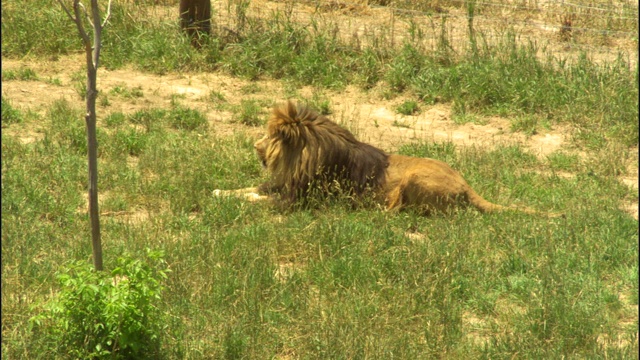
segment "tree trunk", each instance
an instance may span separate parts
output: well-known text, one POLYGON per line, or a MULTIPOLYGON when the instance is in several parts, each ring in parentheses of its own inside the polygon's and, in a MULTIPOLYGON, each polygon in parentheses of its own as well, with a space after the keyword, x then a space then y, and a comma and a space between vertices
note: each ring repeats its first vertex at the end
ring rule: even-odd
POLYGON ((96 119, 97 77, 97 71, 101 46, 101 32, 110 15, 111 1, 108 2, 107 15, 102 25, 97 0, 91 0, 91 18, 79 0, 73 0, 73 13, 69 11, 63 0, 58 0, 64 11, 75 23, 85 49, 87 70, 87 78, 86 111, 85 120, 87 129, 88 167, 89 180, 88 193, 89 210, 94 266, 97 271, 103 270, 102 248, 101 244, 98 199, 98 185, 96 119), (93 29, 93 45, 82 21, 83 15, 89 17, 88 21, 93 29))
POLYGON ((94 265, 95 269, 99 271, 103 270, 103 266, 101 242, 98 200, 97 142, 96 111, 95 113, 97 92, 96 84, 97 70, 91 61, 91 55, 89 52, 87 56, 88 60, 87 63, 88 67, 87 72, 88 79, 87 84, 87 113, 85 117, 87 130, 88 150, 89 196, 89 211, 91 226, 91 233, 94 265))
MULTIPOLYGON (((87 67, 87 83, 86 106, 87 111, 85 118, 87 133, 88 163, 89 185, 88 191, 89 201, 89 212, 91 227, 91 232, 94 268, 98 271, 103 270, 103 264, 100 229, 98 197, 97 140, 96 117, 96 99, 98 94, 97 87, 97 70, 101 45, 101 30, 99 10, 97 0, 92 0, 92 12, 94 24, 94 34, 93 49, 90 41, 85 41, 85 48, 87 67)), ((88 40, 87 36, 84 40, 88 40)))
POLYGON ((192 46, 199 48, 201 45, 200 39, 203 34, 210 35, 211 27, 211 5, 210 0, 180 0, 179 6, 181 27, 188 35, 191 39, 192 46))

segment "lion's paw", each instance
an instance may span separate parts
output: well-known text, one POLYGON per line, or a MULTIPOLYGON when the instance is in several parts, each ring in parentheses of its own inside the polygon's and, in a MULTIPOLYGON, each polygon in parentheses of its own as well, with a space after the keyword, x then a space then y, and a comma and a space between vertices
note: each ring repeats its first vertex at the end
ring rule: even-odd
POLYGON ((215 189, 213 192, 213 196, 218 197, 220 197, 228 194, 227 193, 225 190, 218 189, 215 189))
POLYGON ((249 193, 244 194, 245 199, 246 199, 251 202, 254 202, 264 200, 268 198, 267 196, 258 194, 259 193, 251 192, 249 193))

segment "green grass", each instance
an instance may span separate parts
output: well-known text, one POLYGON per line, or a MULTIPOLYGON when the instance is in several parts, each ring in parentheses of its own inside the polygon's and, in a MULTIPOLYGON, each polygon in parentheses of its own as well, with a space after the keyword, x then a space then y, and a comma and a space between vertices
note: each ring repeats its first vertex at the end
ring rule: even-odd
POLYGON ((397 112, 404 115, 413 115, 419 113, 419 107, 417 102, 410 100, 406 101, 399 105, 396 109, 397 112))
POLYGON ((140 86, 132 88, 127 87, 125 83, 122 85, 117 85, 110 89, 108 93, 116 95, 129 99, 136 98, 140 98, 144 96, 142 89, 140 86))
POLYGON ((11 70, 3 71, 2 74, 2 80, 23 80, 21 81, 37 80, 38 78, 34 70, 27 67, 23 67, 15 71, 11 70))
MULTIPOLYGON (((491 151, 471 147, 459 149, 450 143, 425 143, 402 147, 401 154, 438 158, 461 170, 471 185, 487 199, 503 204, 528 205, 544 211, 566 212, 566 220, 516 214, 481 214, 474 210, 462 210, 452 215, 424 218, 408 211, 392 215, 376 209, 356 209, 339 202, 315 209, 284 212, 264 204, 250 204, 236 199, 211 197, 211 190, 255 185, 264 179, 250 140, 241 134, 228 138, 172 125, 171 111, 151 109, 128 116, 111 115, 108 132, 100 132, 100 190, 105 268, 112 269, 121 255, 144 258, 148 248, 164 251, 169 272, 158 308, 166 317, 162 347, 165 358, 391 358, 502 358, 514 356, 545 358, 634 357, 637 352, 637 305, 638 223, 618 208, 620 200, 637 200, 637 194, 618 182, 612 174, 591 172, 580 159, 559 152, 548 158, 553 168, 574 172, 576 178, 561 178, 536 172, 547 163, 517 147, 500 147, 491 151)), ((81 149, 82 112, 61 101, 51 106, 44 122, 44 139, 27 145, 2 132, 2 238, 3 358, 62 358, 40 332, 30 332, 27 321, 39 308, 33 306, 61 290, 54 280, 56 271, 71 261, 88 260, 91 253, 86 205, 86 154, 81 149)))
MULTIPOLYGON (((512 33, 490 46, 479 35, 475 55, 448 49, 446 26, 433 25, 442 36, 433 50, 420 41, 425 29, 414 23, 405 43, 392 44, 386 32, 368 34, 362 44, 317 22, 298 24, 285 12, 257 19, 246 13, 247 1, 228 3, 234 16, 230 32, 219 27, 197 52, 178 31, 177 20, 156 19, 151 7, 127 3, 112 4, 112 19, 105 30, 101 65, 111 69, 130 65, 154 73, 222 70, 238 77, 283 79, 293 98, 304 84, 314 86, 314 95, 307 102, 325 114, 332 111, 323 89, 340 90, 351 83, 367 90, 379 87, 384 96, 410 95, 418 109, 440 102, 452 103, 454 120, 462 123, 496 115, 512 118, 512 130, 532 134, 554 124, 572 124, 575 144, 592 155, 585 160, 571 152, 558 151, 541 160, 518 146, 498 147, 493 150, 442 143, 418 143, 400 148, 402 154, 437 158, 460 170, 471 185, 488 200, 567 214, 564 220, 510 213, 485 215, 471 209, 425 219, 410 211, 392 215, 376 208, 353 209, 340 200, 314 209, 286 211, 267 205, 211 196, 212 189, 231 189, 259 184, 265 176, 253 150, 253 139, 242 133, 222 138, 201 112, 183 105, 176 95, 168 108, 149 108, 130 113, 99 111, 99 192, 105 269, 113 270, 122 256, 144 259, 148 249, 164 251, 169 273, 157 308, 164 316, 161 351, 166 359, 261 358, 637 358, 638 346, 638 222, 620 209, 622 203, 638 201, 638 195, 616 179, 624 170, 629 151, 638 141, 638 72, 623 57, 603 65, 585 54, 573 62, 545 56, 544 49, 517 43, 512 33)), ((43 302, 64 290, 54 279, 71 261, 89 261, 91 252, 87 211, 86 136, 81 106, 58 100, 43 110, 37 123, 44 138, 23 144, 19 131, 35 122, 29 109, 18 109, 3 95, 2 104, 2 158, 2 358, 66 358, 47 335, 29 328, 29 319, 38 313, 43 302)), ((36 12, 14 0, 2 3, 2 57, 56 56, 79 51, 76 29, 57 6, 36 0, 29 3, 45 10, 36 12), (33 23, 42 24, 36 37, 29 32, 33 23)), ((243 99, 238 106, 213 89, 207 99, 214 106, 232 110, 236 122, 260 126, 271 100, 243 99)), ((102 90, 101 106, 109 106, 109 97, 140 98, 143 90, 121 86, 102 90)), ((35 73, 27 70, 3 71, 3 81, 38 79, 35 73)), ((86 93, 83 72, 70 79, 80 96, 86 93)), ((454 2, 424 2, 417 10, 432 11, 454 2)), ((630 24, 610 22, 609 29, 637 29, 630 24)), ((257 88, 248 85, 243 93, 253 95, 257 88)), ((394 5, 414 8, 411 2, 399 1, 394 5)), ((476 14, 493 11, 477 5, 476 14)))
POLYGON ((251 99, 242 99, 240 104, 237 106, 233 106, 232 109, 234 113, 233 119, 234 121, 245 125, 254 126, 258 126, 264 124, 263 116, 264 112, 263 108, 257 100, 251 99))
POLYGON ((3 126, 13 123, 19 123, 23 121, 23 115, 20 110, 14 108, 9 100, 2 96, 1 102, 2 112, 1 117, 1 121, 3 126))

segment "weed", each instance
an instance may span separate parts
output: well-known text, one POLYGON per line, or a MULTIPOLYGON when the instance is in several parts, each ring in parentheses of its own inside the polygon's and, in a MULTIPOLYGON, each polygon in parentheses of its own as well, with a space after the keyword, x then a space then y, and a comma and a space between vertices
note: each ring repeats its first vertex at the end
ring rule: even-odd
MULTIPOLYGON (((57 142, 61 146, 69 149, 76 153, 86 155, 87 151, 86 126, 84 121, 83 114, 79 109, 73 108, 69 102, 65 100, 57 100, 51 106, 48 111, 48 116, 51 120, 52 124, 52 131, 46 134, 46 137, 57 142)), ((100 143, 103 132, 98 127, 97 132, 98 140, 100 143)))
POLYGON ((515 132, 519 131, 523 132, 528 136, 537 134, 538 120, 537 116, 529 115, 521 115, 523 116, 518 116, 513 119, 511 125, 511 130, 515 132))
POLYGON ((576 171, 580 169, 581 161, 578 155, 574 154, 570 154, 563 152, 555 152, 547 156, 547 158, 549 165, 552 169, 567 171, 576 171))
POLYGON ((330 115, 332 112, 329 100, 321 100, 315 105, 318 110, 319 113, 323 115, 330 115))
POLYGON ((46 81, 50 84, 57 86, 62 86, 62 81, 58 78, 52 77, 48 77, 46 81))
POLYGON ((308 105, 319 113, 323 115, 330 115, 332 112, 330 104, 330 100, 323 94, 320 92, 316 92, 314 91, 311 99, 305 101, 308 105))
POLYGON ((36 75, 35 71, 30 68, 26 67, 22 67, 17 70, 6 70, 2 72, 2 81, 17 80, 25 81, 34 80, 38 80, 38 76, 36 75))
POLYGON ((418 114, 420 110, 417 102, 412 100, 408 100, 399 105, 396 109, 397 112, 404 115, 413 115, 418 114))
POLYGON ((101 92, 99 92, 98 97, 99 100, 98 100, 101 107, 107 107, 111 105, 108 95, 104 94, 101 92))
POLYGON ((389 68, 385 75, 385 79, 389 85, 392 91, 398 92, 402 92, 409 87, 412 81, 426 66, 426 57, 421 54, 416 48, 407 44, 402 49, 399 55, 389 64, 389 68))
POLYGON ((171 93, 171 98, 170 103, 172 107, 180 106, 180 101, 178 100, 184 99, 186 98, 186 94, 182 93, 173 93, 172 95, 171 93))
POLYGON ((21 112, 13 107, 10 101, 3 96, 2 96, 1 100, 2 104, 1 103, 2 113, 2 123, 3 127, 6 125, 14 123, 19 123, 23 121, 23 116, 21 112))
POLYGON ((86 96, 87 90, 87 86, 85 74, 81 72, 76 72, 71 75, 71 81, 76 92, 80 97, 80 99, 84 100, 86 96))
POLYGON ((207 117, 200 112, 180 105, 176 105, 171 109, 167 115, 171 126, 176 129, 192 131, 198 129, 206 129, 208 125, 207 117))
POLYGON ((129 121, 134 124, 144 126, 147 131, 148 132, 161 129, 165 119, 167 118, 169 112, 165 110, 161 109, 157 109, 153 109, 145 110, 141 110, 137 111, 128 117, 129 121))
POLYGON ((258 126, 263 124, 263 120, 260 118, 263 113, 262 107, 258 104, 256 100, 246 100, 242 99, 240 106, 236 108, 234 116, 235 121, 246 125, 253 126, 258 126))
POLYGON ((255 94, 260 92, 263 91, 260 86, 255 83, 251 83, 242 87, 240 90, 243 94, 255 94))
POLYGON ((132 128, 124 130, 117 130, 113 135, 113 140, 117 149, 121 150, 120 152, 128 154, 132 156, 139 156, 143 151, 146 147, 148 142, 148 135, 140 132, 132 128))
POLYGON ((125 85, 118 85, 114 87, 108 92, 111 94, 118 95, 124 98, 131 99, 136 98, 140 98, 144 96, 141 86, 130 88, 125 85))
POLYGON ((463 124, 471 122, 471 123, 482 124, 486 122, 480 117, 472 112, 468 111, 468 107, 467 103, 465 99, 465 92, 461 92, 454 100, 451 105, 451 117, 453 121, 457 124, 463 124))
POLYGON ((409 129, 413 126, 412 125, 405 121, 394 120, 392 124, 392 126, 398 127, 401 128, 405 128, 409 129))
POLYGON ((209 101, 215 103, 221 103, 226 101, 224 94, 221 93, 221 92, 213 90, 211 90, 211 92, 209 94, 209 101))
POLYGON ((382 64, 384 55, 383 55, 367 47, 356 60, 357 64, 358 74, 356 81, 358 81, 364 89, 369 89, 374 87, 381 79, 383 71, 382 64))
POLYGON ((104 119, 105 125, 108 127, 116 127, 120 126, 126 122, 126 118, 124 114, 121 112, 112 112, 104 119))
POLYGON ((465 114, 454 114, 456 113, 452 114, 452 120, 457 124, 461 124, 472 123, 480 125, 485 125, 487 122, 487 120, 475 114, 463 113, 465 114))

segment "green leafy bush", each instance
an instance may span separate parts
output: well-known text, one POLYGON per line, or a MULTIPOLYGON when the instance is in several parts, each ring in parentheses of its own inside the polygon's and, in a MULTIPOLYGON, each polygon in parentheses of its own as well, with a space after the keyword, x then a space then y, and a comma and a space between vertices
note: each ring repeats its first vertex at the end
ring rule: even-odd
POLYGON ((83 261, 71 263, 57 275, 62 289, 44 306, 44 311, 30 319, 31 328, 46 338, 49 345, 46 351, 76 359, 97 359, 108 358, 125 359, 157 358, 160 346, 160 335, 163 328, 163 315, 156 306, 163 288, 161 283, 166 277, 167 270, 161 251, 148 251, 148 262, 126 258, 118 258, 116 267, 111 273, 95 271, 90 264, 83 261))

